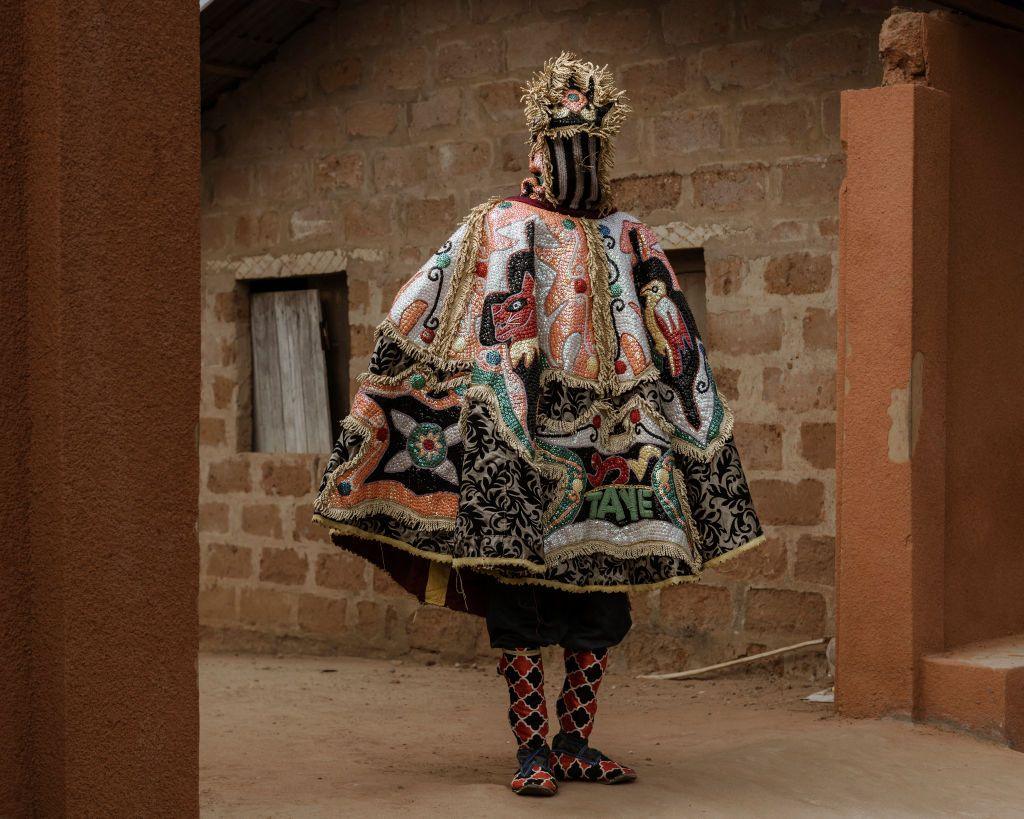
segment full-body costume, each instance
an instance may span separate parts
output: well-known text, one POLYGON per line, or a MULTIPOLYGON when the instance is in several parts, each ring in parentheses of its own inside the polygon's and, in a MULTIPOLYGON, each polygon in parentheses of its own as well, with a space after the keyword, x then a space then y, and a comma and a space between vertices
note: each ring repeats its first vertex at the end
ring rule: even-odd
POLYGON ((630 214, 615 210, 610 195, 611 140, 629 109, 607 70, 565 54, 552 61, 523 89, 531 139, 531 173, 518 195, 493 200, 475 208, 429 261, 404 285, 377 334, 376 348, 326 470, 315 508, 316 519, 331 528, 335 543, 372 561, 423 601, 486 616, 492 646, 505 650, 498 667, 510 686, 510 719, 521 752, 513 789, 525 793, 554 793, 557 778, 625 782, 636 776, 587 745, 609 647, 621 641, 630 627, 628 592, 695 580, 703 568, 757 542, 762 534, 731 434, 734 417, 718 390, 689 306, 655 232, 630 214), (566 680, 556 708, 560 731, 549 748, 539 647, 550 643, 565 646, 566 680))

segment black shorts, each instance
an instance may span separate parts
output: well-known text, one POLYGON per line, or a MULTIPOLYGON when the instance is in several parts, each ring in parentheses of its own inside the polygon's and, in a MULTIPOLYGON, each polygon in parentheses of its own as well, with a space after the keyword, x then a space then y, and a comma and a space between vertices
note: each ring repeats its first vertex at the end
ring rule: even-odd
POLYGON ((629 595, 623 592, 574 592, 531 584, 510 584, 494 581, 490 584, 486 619, 491 647, 503 649, 533 649, 556 644, 575 651, 600 649, 616 645, 625 637, 631 626, 629 595))

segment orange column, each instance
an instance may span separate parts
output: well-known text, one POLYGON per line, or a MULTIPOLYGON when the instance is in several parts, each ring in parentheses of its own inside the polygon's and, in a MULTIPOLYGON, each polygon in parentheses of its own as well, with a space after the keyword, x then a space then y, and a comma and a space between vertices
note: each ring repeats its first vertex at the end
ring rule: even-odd
POLYGON ((943 648, 942 621, 945 483, 945 332, 949 183, 949 102, 947 94, 915 84, 842 93, 842 130, 847 153, 847 175, 841 192, 837 462, 837 705, 851 717, 913 712, 921 654, 943 648))
POLYGON ((197 549, 195 530, 198 488, 197 427, 200 364, 198 10, 195 2, 8 0, 0 11, 3 157, 0 161, 0 366, 0 577, 4 608, 0 623, 0 816, 189 816, 198 814, 197 549))

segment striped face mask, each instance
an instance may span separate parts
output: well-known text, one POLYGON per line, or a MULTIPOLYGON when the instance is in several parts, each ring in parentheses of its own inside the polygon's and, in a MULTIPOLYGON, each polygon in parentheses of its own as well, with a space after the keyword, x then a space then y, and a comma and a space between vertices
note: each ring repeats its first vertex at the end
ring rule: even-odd
POLYGON ((544 137, 551 163, 551 178, 548 182, 548 193, 563 207, 575 210, 588 210, 596 208, 603 201, 599 170, 603 140, 599 137, 584 132, 568 137, 544 137))

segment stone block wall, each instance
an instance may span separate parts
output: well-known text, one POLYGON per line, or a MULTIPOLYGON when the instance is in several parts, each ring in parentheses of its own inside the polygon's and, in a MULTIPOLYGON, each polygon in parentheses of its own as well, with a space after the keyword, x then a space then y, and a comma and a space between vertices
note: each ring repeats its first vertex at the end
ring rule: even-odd
POLYGON ((349 276, 352 375, 365 369, 377 324, 398 288, 474 204, 496 193, 513 191, 526 171, 526 136, 518 97, 520 84, 546 59, 567 48, 613 67, 636 108, 617 143, 619 204, 657 227, 666 248, 703 247, 707 279, 707 335, 717 378, 739 418, 735 432, 769 538, 763 547, 727 563, 698 583, 634 596, 635 628, 617 662, 636 670, 683 668, 832 632, 833 608, 835 337, 837 194, 844 170, 838 131, 838 91, 879 84, 877 42, 887 3, 759 0, 748 2, 588 2, 584 0, 422 0, 353 4, 323 14, 287 42, 277 57, 203 116, 204 384, 200 436, 201 466, 202 621, 208 645, 235 648, 347 651, 388 655, 429 652, 463 662, 488 652, 479 620, 415 605, 385 576, 334 548, 308 517, 324 456, 249 454, 251 372, 244 279, 255 271, 277 276, 329 257, 349 276))

